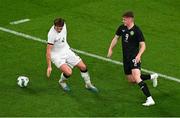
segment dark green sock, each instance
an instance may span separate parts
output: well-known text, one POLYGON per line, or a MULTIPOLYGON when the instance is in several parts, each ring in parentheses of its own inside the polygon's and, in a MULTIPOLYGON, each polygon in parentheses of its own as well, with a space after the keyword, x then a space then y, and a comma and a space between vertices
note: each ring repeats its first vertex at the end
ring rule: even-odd
POLYGON ((141 78, 143 81, 148 80, 152 79, 151 78, 150 74, 141 74, 141 78))
POLYGON ((152 96, 151 95, 147 86, 147 84, 142 81, 139 83, 138 84, 146 97, 152 96))

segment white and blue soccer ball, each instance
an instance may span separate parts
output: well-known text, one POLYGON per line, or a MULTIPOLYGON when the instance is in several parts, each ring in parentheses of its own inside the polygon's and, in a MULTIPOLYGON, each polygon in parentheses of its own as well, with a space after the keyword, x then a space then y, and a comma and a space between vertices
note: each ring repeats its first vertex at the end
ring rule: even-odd
POLYGON ((17 84, 21 87, 27 87, 27 86, 29 82, 29 78, 24 76, 19 76, 17 79, 17 84))

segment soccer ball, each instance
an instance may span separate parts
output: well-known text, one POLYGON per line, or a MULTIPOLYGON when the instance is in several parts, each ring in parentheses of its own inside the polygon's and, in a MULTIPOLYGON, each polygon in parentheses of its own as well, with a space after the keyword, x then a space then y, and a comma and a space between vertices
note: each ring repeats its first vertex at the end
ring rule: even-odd
POLYGON ((26 87, 28 85, 29 79, 28 77, 23 76, 19 76, 17 79, 17 84, 21 87, 26 87))

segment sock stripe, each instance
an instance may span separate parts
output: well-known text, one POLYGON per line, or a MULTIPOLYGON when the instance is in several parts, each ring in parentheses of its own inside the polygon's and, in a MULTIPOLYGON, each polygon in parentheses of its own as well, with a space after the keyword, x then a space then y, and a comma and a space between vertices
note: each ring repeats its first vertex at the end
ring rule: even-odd
POLYGON ((145 96, 147 97, 151 96, 151 95, 148 88, 147 84, 142 81, 139 83, 138 84, 140 87, 145 96))
POLYGON ((65 78, 69 78, 71 76, 67 76, 67 75, 63 73, 63 75, 65 78))
POLYGON ((88 72, 87 68, 86 70, 79 70, 83 73, 84 73, 88 72))

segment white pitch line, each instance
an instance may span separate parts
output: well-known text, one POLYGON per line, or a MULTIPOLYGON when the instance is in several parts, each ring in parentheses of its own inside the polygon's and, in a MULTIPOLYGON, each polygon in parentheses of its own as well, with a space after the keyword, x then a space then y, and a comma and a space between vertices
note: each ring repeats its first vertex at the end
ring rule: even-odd
POLYGON ((19 20, 10 22, 11 25, 15 25, 18 24, 30 21, 30 19, 23 19, 19 20))
MULTIPOLYGON (((29 35, 19 32, 12 30, 6 28, 0 27, 0 30, 4 32, 10 33, 18 36, 24 37, 24 38, 40 42, 46 44, 47 42, 47 41, 40 38, 39 38, 29 35)), ((74 51, 81 54, 91 57, 101 60, 105 61, 118 65, 123 65, 123 63, 118 61, 107 58, 100 56, 99 56, 95 54, 90 53, 76 49, 71 49, 74 51)), ((142 68, 142 71, 149 73, 157 73, 160 77, 170 80, 175 81, 179 83, 180 83, 180 79, 178 78, 177 78, 163 74, 152 71, 145 69, 142 68)))

